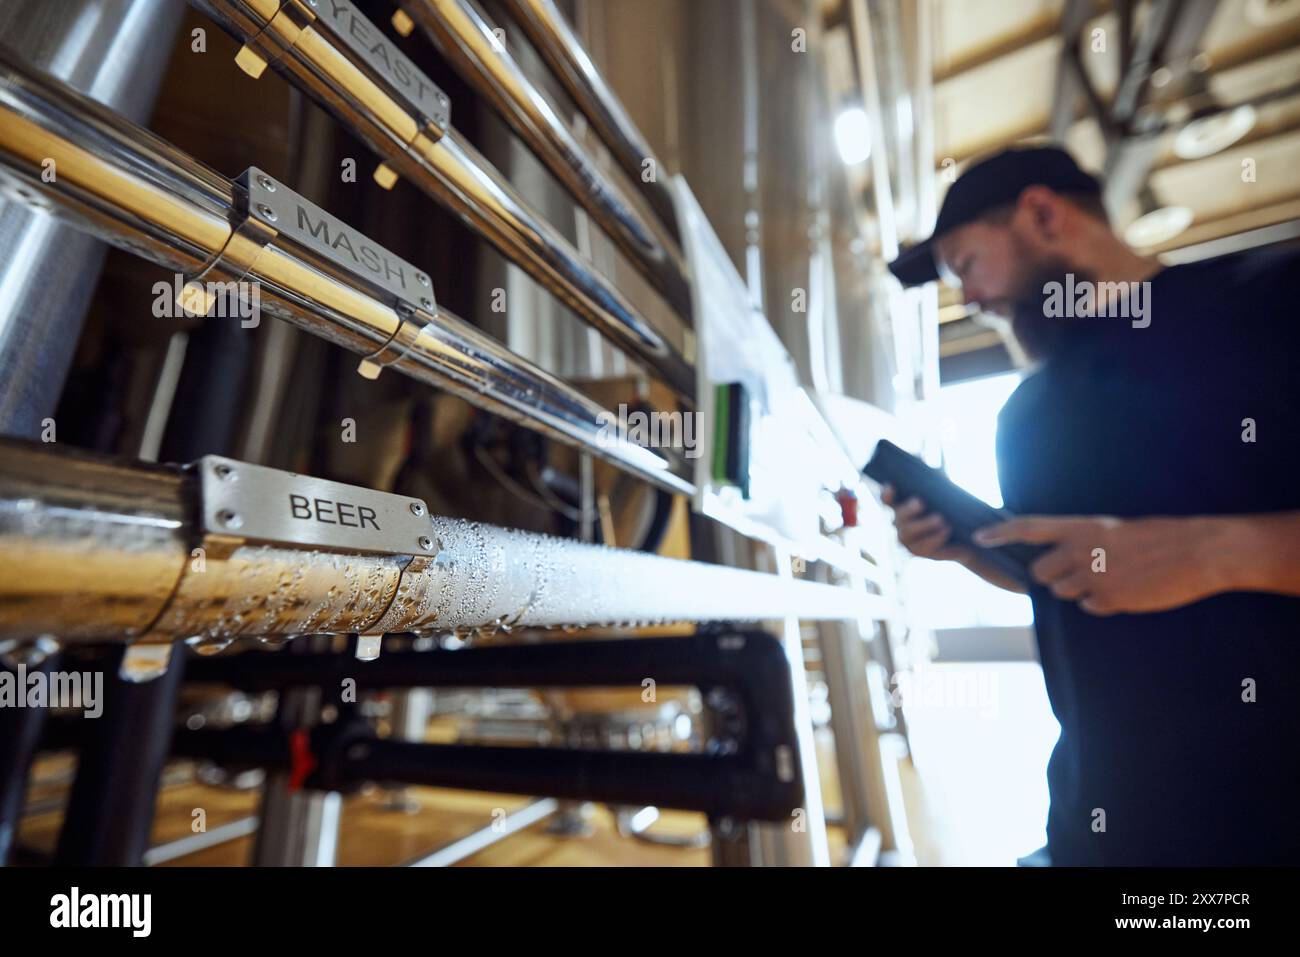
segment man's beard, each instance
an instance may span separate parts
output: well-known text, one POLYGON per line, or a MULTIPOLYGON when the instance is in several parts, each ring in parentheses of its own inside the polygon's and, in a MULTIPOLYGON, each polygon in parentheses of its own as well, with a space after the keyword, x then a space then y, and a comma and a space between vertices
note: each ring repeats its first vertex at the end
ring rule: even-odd
POLYGON ((1035 361, 1044 361, 1062 353, 1091 333, 1096 327, 1095 322, 1086 317, 1068 315, 1052 315, 1046 304, 1049 288, 1065 288, 1068 274, 1073 274, 1075 284, 1095 279, 1091 274, 1077 271, 1060 259, 1040 259, 1031 270, 1023 286, 1011 300, 1011 327, 1016 340, 1029 358, 1035 361))

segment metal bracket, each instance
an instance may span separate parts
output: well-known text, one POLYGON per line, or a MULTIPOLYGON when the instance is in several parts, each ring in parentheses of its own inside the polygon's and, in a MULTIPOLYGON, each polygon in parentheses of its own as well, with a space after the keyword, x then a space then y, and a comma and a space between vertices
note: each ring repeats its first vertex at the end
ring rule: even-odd
MULTIPOLYGON (((236 201, 240 218, 222 249, 196 273, 186 278, 177 294, 176 304, 191 315, 208 316, 216 299, 210 285, 215 282, 239 282, 251 271, 258 257, 270 242, 276 238, 277 230, 263 219, 249 216, 246 209, 240 209, 237 196, 236 201)), ((265 176, 251 167, 240 179, 248 177, 252 173, 265 176)))
POLYGON ((437 314, 436 296, 429 275, 320 208, 256 167, 250 167, 237 180, 244 189, 246 218, 236 234, 253 233, 276 239, 279 243, 290 244, 327 272, 341 273, 393 307, 401 322, 386 344, 362 359, 357 371, 374 380, 384 367, 400 358, 437 314))
POLYGON ((199 477, 200 527, 206 539, 248 541, 343 551, 393 555, 428 556, 435 547, 427 506, 422 500, 255 465, 213 455, 202 457, 192 467, 199 477))
POLYGON ((235 60, 242 70, 255 79, 260 77, 269 63, 279 60, 281 50, 292 49, 297 43, 302 31, 311 25, 316 19, 315 14, 304 4, 304 0, 286 0, 236 54, 235 60), (275 43, 266 42, 267 35, 278 38, 275 43))
POLYGON ((295 47, 302 30, 322 25, 331 37, 378 78, 388 93, 428 127, 434 140, 441 138, 450 128, 450 98, 367 18, 361 14, 350 0, 289 0, 268 21, 262 32, 240 51, 237 62, 254 77, 260 75, 267 62, 262 36, 269 33, 281 36, 281 44, 289 48, 295 47), (281 25, 273 26, 281 17, 285 20, 281 25))
POLYGON ((386 344, 373 353, 364 357, 358 365, 357 371, 362 377, 373 380, 378 378, 383 368, 400 358, 413 344, 432 320, 420 310, 413 310, 404 304, 399 304, 397 308, 401 321, 396 331, 386 344))
POLYGON ((152 681, 166 673, 170 664, 173 647, 172 643, 159 643, 143 641, 131 645, 126 648, 119 667, 118 675, 121 680, 137 684, 152 681))

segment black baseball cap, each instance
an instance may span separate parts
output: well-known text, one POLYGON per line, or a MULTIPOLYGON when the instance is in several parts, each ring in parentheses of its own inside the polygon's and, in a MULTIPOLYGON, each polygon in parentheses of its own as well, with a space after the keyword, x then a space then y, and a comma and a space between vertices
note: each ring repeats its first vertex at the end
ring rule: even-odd
POLYGON ((1032 185, 1042 185, 1058 192, 1101 194, 1100 180, 1081 169, 1069 153, 1057 147, 1008 148, 973 165, 963 172, 947 191, 931 237, 905 249, 889 266, 890 271, 907 287, 937 280, 939 275, 932 248, 933 241, 952 229, 973 221, 992 209, 1016 202, 1025 188, 1032 185))

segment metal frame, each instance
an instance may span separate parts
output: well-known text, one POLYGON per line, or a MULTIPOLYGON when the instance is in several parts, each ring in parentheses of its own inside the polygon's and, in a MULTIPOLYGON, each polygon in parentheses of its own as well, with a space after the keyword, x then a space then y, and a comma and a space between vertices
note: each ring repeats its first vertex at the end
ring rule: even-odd
MULTIPOLYGON (((801 767, 790 667, 783 644, 765 632, 722 630, 693 637, 507 645, 448 651, 391 653, 361 670, 342 655, 297 654, 241 656, 196 662, 195 679, 258 688, 338 688, 340 674, 352 675, 360 687, 470 687, 502 684, 529 687, 639 687, 647 676, 662 686, 699 686, 710 715, 712 735, 705 753, 651 753, 578 749, 429 744, 376 738, 364 723, 344 721, 315 727, 311 734, 312 771, 306 782, 309 788, 337 791, 367 780, 388 781, 597 801, 615 805, 650 804, 751 820, 788 821, 792 810, 804 803, 806 766, 801 767)), ((283 770, 295 763, 288 738, 277 729, 238 728, 220 731, 179 731, 174 753, 236 764, 246 762, 283 770)))
MULTIPOLYGON (((184 669, 183 655, 171 655, 169 665, 154 679, 141 682, 121 674, 115 666, 106 682, 104 712, 98 720, 86 722, 88 734, 82 743, 75 781, 65 811, 54 863, 60 866, 140 866, 149 844, 156 798, 172 736, 172 726, 184 669)), ((126 665, 129 649, 120 648, 113 655, 112 663, 126 665)))
POLYGON ((405 867, 444 867, 454 865, 527 828, 556 814, 561 803, 552 798, 544 798, 533 801, 493 823, 447 843, 435 850, 408 862, 405 867))

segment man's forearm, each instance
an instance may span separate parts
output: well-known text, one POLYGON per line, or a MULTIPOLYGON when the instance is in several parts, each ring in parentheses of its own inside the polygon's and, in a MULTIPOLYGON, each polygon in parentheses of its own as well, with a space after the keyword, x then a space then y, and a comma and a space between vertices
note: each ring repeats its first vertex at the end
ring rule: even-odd
POLYGON ((1236 516, 1214 516, 1194 520, 1204 523, 1201 558, 1216 576, 1220 591, 1255 591, 1300 596, 1300 511, 1268 514, 1236 516))

